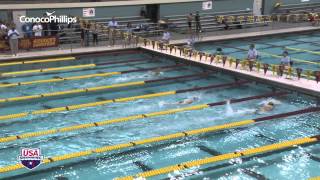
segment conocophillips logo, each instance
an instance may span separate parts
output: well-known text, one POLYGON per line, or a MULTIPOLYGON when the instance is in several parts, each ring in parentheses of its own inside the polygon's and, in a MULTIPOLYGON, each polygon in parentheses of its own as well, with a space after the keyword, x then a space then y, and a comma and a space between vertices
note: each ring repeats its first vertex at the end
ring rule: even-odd
POLYGON ((23 23, 49 23, 53 22, 58 23, 67 23, 65 24, 75 23, 77 22, 77 18, 75 17, 69 17, 65 15, 59 15, 61 16, 52 15, 56 12, 54 11, 52 12, 46 12, 46 15, 48 16, 42 17, 34 17, 20 16, 20 22, 23 23))

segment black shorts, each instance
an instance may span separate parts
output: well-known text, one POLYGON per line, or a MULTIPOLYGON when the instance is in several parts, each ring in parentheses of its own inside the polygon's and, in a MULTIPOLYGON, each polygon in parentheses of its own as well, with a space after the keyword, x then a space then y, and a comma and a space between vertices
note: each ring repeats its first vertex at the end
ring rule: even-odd
POLYGON ((188 27, 191 28, 192 26, 192 22, 189 21, 188 23, 188 27))

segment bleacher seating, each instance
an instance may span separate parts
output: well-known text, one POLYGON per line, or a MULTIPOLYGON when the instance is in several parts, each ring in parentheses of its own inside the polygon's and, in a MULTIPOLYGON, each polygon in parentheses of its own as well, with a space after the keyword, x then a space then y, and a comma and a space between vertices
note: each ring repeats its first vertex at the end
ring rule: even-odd
POLYGON ((294 4, 282 5, 278 8, 274 9, 273 15, 274 14, 293 14, 304 13, 308 13, 313 11, 314 12, 320 12, 320 3, 302 3, 298 4, 294 4))
MULTIPOLYGON (((266 25, 270 20, 263 16, 261 17, 256 17, 252 16, 252 11, 250 10, 241 10, 239 11, 230 11, 211 13, 202 13, 200 14, 201 18, 200 19, 203 32, 204 31, 210 31, 224 29, 225 25, 222 24, 222 19, 224 19, 228 24, 229 28, 249 27, 252 26, 266 25)), ((173 28, 175 31, 183 33, 187 32, 188 28, 187 21, 187 14, 183 14, 185 15, 180 15, 166 16, 164 17, 173 28)), ((195 29, 194 24, 196 23, 193 23, 193 29, 195 29)))
MULTIPOLYGON (((162 34, 163 30, 158 26, 158 23, 152 23, 150 19, 139 16, 132 16, 128 17, 117 17, 115 18, 118 23, 118 29, 123 31, 126 27, 128 22, 131 22, 133 29, 141 24, 148 25, 148 30, 141 30, 133 33, 140 36, 157 36, 161 34, 162 34)), ((74 24, 72 28, 68 28, 64 26, 60 32, 59 33, 59 37, 60 43, 71 43, 80 42, 80 35, 81 33, 79 27, 81 26, 78 24, 74 24)), ((107 17, 103 18, 94 18, 86 19, 92 21, 93 21, 99 24, 107 25, 108 23, 111 19, 111 17, 107 17)), ((99 41, 103 41, 107 40, 107 36, 108 35, 99 33, 98 36, 99 41)), ((92 39, 92 35, 90 35, 90 40, 92 39)))

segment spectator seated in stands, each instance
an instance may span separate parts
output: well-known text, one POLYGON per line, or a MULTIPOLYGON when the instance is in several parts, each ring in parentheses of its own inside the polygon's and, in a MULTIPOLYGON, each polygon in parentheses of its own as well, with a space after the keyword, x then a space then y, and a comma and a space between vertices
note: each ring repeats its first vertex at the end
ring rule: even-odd
POLYGON ((139 24, 134 30, 135 32, 146 31, 150 31, 150 28, 148 24, 139 24))
POLYGON ((118 27, 118 23, 115 19, 115 17, 111 17, 113 18, 108 22, 108 27, 113 28, 117 28, 118 27))
POLYGON ((191 38, 187 40, 187 46, 186 44, 185 48, 194 49, 195 39, 195 38, 193 35, 191 38))
POLYGON ((224 25, 224 29, 227 30, 229 29, 229 26, 226 20, 222 20, 222 24, 224 25))
POLYGON ((320 21, 318 14, 316 13, 309 13, 308 18, 309 21, 311 22, 312 26, 315 26, 319 24, 319 19, 320 21))
POLYGON ((128 22, 126 28, 125 27, 125 32, 130 33, 132 33, 133 29, 132 27, 132 23, 130 22, 128 22))
POLYGON ((162 37, 161 41, 164 43, 169 44, 171 39, 171 35, 169 31, 165 30, 162 37))
POLYGON ((4 25, 6 24, 1 21, 0 22, 0 30, 4 30, 7 31, 8 29, 6 25, 4 25))
POLYGON ((8 28, 6 27, 8 26, 4 25, 6 24, 1 21, 0 22, 0 40, 3 39, 3 40, 6 39, 7 35, 8 28))

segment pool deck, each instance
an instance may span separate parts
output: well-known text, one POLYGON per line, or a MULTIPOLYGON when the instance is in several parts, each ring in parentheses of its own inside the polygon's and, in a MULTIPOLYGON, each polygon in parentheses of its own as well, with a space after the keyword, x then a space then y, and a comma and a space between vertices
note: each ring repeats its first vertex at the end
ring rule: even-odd
MULTIPOLYGON (((53 56, 67 56, 79 54, 84 53, 101 52, 106 51, 120 50, 126 49, 121 45, 117 45, 112 47, 105 46, 89 47, 76 47, 71 50, 70 48, 65 49, 49 50, 39 50, 23 52, 20 52, 18 57, 13 57, 7 54, 5 55, 0 55, 0 60, 19 60, 29 58, 27 59, 34 58, 43 58, 44 56, 48 57, 53 56)), ((261 36, 277 34, 290 33, 308 31, 316 30, 320 30, 320 27, 305 26, 303 27, 295 27, 283 29, 266 30, 251 32, 242 32, 240 33, 236 31, 232 34, 224 35, 225 34, 213 35, 205 36, 201 38, 201 42, 210 41, 228 40, 240 38, 261 36)), ((187 41, 186 36, 180 37, 171 41, 171 44, 177 44, 186 43, 187 41)), ((132 48, 131 46, 127 49, 132 48)), ((223 31, 220 32, 223 33, 223 31)))
POLYGON ((320 98, 320 83, 318 83, 314 80, 310 80, 303 78, 299 79, 299 81, 297 77, 292 77, 288 79, 285 74, 281 77, 275 75, 269 70, 265 75, 262 68, 259 72, 254 69, 253 71, 249 71, 248 68, 242 69, 239 64, 238 69, 234 63, 230 66, 227 61, 224 67, 222 63, 214 63, 210 64, 210 59, 208 58, 202 57, 202 61, 200 61, 200 56, 194 56, 190 57, 180 56, 180 52, 179 49, 173 50, 171 54, 169 50, 158 50, 157 48, 153 49, 151 45, 147 45, 146 47, 140 47, 146 50, 167 55, 181 60, 184 62, 188 61, 216 69, 220 71, 227 72, 234 75, 240 76, 260 82, 265 83, 272 84, 282 88, 287 89, 291 91, 296 91, 320 98))

